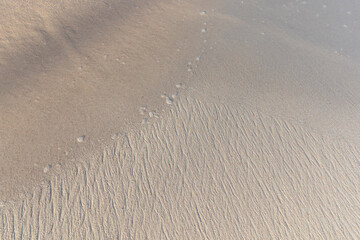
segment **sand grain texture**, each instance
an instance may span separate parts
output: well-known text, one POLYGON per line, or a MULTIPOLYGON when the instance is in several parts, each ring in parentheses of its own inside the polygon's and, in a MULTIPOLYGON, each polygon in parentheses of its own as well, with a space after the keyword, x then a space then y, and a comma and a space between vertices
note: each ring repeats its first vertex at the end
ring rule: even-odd
POLYGON ((128 134, 112 147, 106 148, 101 155, 78 164, 75 169, 53 178, 49 183, 39 188, 28 198, 1 209, 1 239, 8 239, 292 239, 359 239, 360 226, 358 219, 360 212, 359 192, 360 152, 358 147, 345 142, 332 142, 328 138, 314 134, 296 125, 246 109, 234 109, 225 105, 206 103, 200 99, 182 97, 166 118, 139 131, 128 134))
POLYGON ((0 233, 0 239, 334 239, 360 239, 360 66, 359 61, 360 15, 355 13, 360 7, 358 1, 348 0, 341 2, 260 0, 256 1, 126 1, 66 1, 56 4, 31 1, 1 2, 0 8, 10 14, 0 16, 0 233))
POLYGON ((16 199, 19 194, 30 189, 44 178, 43 169, 46 165, 66 162, 88 153, 100 151, 102 147, 111 141, 110 137, 117 132, 122 132, 139 125, 141 118, 138 113, 138 108, 144 104, 153 110, 160 111, 166 106, 159 96, 164 92, 171 91, 178 82, 178 77, 182 77, 182 83, 187 79, 178 67, 187 62, 188 52, 199 51, 201 39, 197 38, 198 32, 197 20, 200 16, 196 10, 199 6, 186 2, 180 3, 176 1, 67 1, 52 3, 45 1, 8 1, 0 3, 0 11, 8 13, 0 16, 0 188, 0 199, 16 199), (80 143, 76 140, 82 135, 87 137, 80 143), (191 39, 191 44, 186 43, 191 39))

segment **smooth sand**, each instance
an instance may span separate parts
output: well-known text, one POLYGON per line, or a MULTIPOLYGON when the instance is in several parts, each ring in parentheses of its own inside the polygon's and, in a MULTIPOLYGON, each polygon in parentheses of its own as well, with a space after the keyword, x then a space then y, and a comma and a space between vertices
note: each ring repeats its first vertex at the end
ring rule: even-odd
MULTIPOLYGON (((226 1, 195 1, 113 2, 74 3, 70 0, 55 6, 29 4, 26 14, 19 3, 2 4, 2 9, 13 13, 19 24, 3 24, 2 39, 14 39, 2 44, 0 105, 1 117, 1 174, 0 239, 356 239, 360 238, 360 108, 360 50, 355 43, 360 42, 359 15, 355 13, 360 7, 355 1, 331 3, 296 1, 285 3, 281 1, 226 1), (32 27, 22 27, 27 20, 32 27)), ((3 19, 11 20, 11 13, 3 19)))

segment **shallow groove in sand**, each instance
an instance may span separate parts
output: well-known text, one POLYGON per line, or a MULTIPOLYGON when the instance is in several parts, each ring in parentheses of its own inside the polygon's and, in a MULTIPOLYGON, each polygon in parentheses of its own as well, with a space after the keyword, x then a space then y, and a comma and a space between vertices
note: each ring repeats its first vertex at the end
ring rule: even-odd
POLYGON ((21 201, 5 204, 0 210, 0 239, 7 239, 359 239, 360 225, 357 218, 360 214, 359 190, 360 154, 359 146, 341 141, 335 141, 314 133, 292 123, 241 107, 235 108, 220 104, 210 104, 204 99, 180 96, 167 116, 119 138, 115 145, 107 148, 94 159, 85 159, 73 169, 56 176, 21 201))

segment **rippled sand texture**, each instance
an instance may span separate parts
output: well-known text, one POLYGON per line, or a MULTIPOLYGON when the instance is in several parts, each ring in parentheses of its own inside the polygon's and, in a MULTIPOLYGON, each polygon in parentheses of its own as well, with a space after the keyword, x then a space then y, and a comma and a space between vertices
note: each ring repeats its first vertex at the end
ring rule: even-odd
POLYGON ((359 163, 360 151, 358 147, 343 141, 334 141, 289 122, 265 115, 259 112, 240 107, 236 109, 225 105, 206 103, 200 99, 183 97, 171 110, 168 116, 138 131, 131 132, 96 158, 79 163, 75 169, 53 179, 24 200, 1 210, 1 239, 217 239, 359 239, 360 231, 358 217, 360 213, 359 188, 360 167, 359 163))
POLYGON ((125 131, 129 128, 140 125, 142 118, 138 112, 139 107, 145 105, 149 111, 155 110, 160 113, 166 104, 160 96, 165 91, 174 91, 179 78, 188 72, 178 72, 178 66, 186 65, 189 52, 196 52, 202 42, 199 38, 202 22, 198 23, 200 8, 192 3, 162 0, 123 0, 82 0, 78 1, 68 0, 54 2, 34 0, 24 1, 0 1, 0 30, 0 201, 4 199, 16 199, 23 190, 27 191, 48 175, 43 172, 48 165, 63 164, 82 155, 97 151, 104 145, 111 141, 113 134, 125 131))
POLYGON ((360 239, 360 49, 357 45, 360 41, 360 3, 354 0, 334 1, 291 1, 269 0, 247 1, 228 0, 190 1, 186 0, 120 1, 78 1, 66 0, 52 6, 43 2, 30 0, 26 3, 19 1, 0 3, 0 8, 9 14, 0 16, 0 192, 0 239, 277 239, 360 239))

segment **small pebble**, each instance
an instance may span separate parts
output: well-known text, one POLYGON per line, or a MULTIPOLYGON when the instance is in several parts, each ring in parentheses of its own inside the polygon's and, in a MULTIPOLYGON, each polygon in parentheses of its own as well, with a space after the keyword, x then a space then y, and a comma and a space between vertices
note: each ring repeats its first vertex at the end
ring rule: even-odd
POLYGON ((182 88, 183 84, 182 83, 178 83, 177 85, 176 83, 176 88, 182 88))
POLYGON ((200 12, 201 17, 202 16, 205 16, 206 15, 206 11, 204 11, 200 12))

